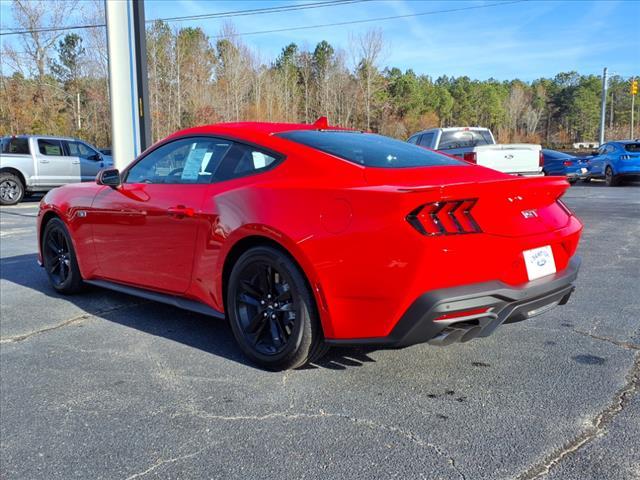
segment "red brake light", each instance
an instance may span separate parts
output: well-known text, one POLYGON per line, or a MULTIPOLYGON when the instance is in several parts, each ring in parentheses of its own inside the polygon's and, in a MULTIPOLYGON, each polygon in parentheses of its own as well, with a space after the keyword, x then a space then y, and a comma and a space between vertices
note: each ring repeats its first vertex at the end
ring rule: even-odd
POLYGON ((465 200, 456 200, 424 204, 415 209, 407 215, 406 220, 420 233, 426 236, 433 236, 459 234, 482 233, 481 229, 472 216, 471 211, 478 199, 467 199, 465 200))
POLYGON ((477 164, 477 156, 476 152, 468 152, 464 154, 463 159, 468 162, 475 164, 477 164))
POLYGON ((541 149, 539 152, 539 167, 543 167, 544 165, 544 155, 541 149))
POLYGON ((565 161, 563 163, 564 166, 569 166, 573 165, 573 162, 569 160, 565 161))

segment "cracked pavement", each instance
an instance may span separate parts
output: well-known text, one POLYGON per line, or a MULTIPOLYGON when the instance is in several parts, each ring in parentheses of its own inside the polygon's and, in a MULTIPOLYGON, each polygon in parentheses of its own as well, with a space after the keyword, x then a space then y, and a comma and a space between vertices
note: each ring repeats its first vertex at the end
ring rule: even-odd
POLYGON ((420 345, 401 350, 375 351, 336 348, 320 364, 301 370, 278 373, 260 371, 244 360, 224 322, 96 288, 75 297, 60 297, 48 287, 45 274, 35 263, 35 217, 38 200, 0 209, 0 473, 1 479, 304 478, 575 479, 640 479, 640 250, 640 184, 610 189, 596 182, 572 187, 564 199, 586 224, 580 252, 584 260, 576 291, 568 305, 531 320, 501 327, 489 338, 443 348, 420 345))

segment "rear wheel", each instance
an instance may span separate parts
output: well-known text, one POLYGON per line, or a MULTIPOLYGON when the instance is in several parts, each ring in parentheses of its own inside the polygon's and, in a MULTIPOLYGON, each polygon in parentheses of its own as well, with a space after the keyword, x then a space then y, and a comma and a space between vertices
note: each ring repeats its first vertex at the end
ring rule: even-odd
POLYGON ((5 205, 14 205, 20 202, 23 198, 25 193, 25 189, 24 185, 19 177, 12 173, 4 172, 0 174, 0 204, 5 205))
POLYGON ((313 297, 302 273, 296 264, 286 255, 278 250, 268 247, 254 247, 243 254, 235 264, 229 278, 227 293, 227 307, 230 324, 235 338, 243 351, 251 360, 270 370, 281 370, 295 368, 317 359, 326 352, 319 320, 313 297))
POLYGON ((54 218, 47 223, 44 231, 41 250, 43 258, 43 264, 53 288, 57 291, 64 294, 70 294, 75 293, 81 290, 83 283, 72 242, 65 224, 59 218, 54 218))
POLYGON ((615 176, 611 167, 607 165, 605 172, 605 181, 607 186, 618 186, 620 183, 619 179, 615 176))

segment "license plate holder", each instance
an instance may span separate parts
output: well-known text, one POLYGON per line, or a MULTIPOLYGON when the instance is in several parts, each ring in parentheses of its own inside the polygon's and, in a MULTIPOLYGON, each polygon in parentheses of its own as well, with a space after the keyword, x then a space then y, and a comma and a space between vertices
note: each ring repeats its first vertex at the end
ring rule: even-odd
POLYGON ((549 245, 524 251, 523 254, 526 268, 529 280, 533 280, 556 273, 556 267, 552 249, 549 245))

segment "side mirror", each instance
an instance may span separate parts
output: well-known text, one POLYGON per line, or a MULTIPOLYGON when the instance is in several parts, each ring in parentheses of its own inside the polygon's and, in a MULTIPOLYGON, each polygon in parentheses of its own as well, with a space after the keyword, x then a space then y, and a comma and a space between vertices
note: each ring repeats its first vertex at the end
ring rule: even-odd
POLYGON ((121 181, 120 174, 118 169, 103 169, 98 172, 96 179, 96 183, 99 185, 104 185, 109 186, 113 188, 117 188, 121 185, 121 181))
POLYGON ((98 161, 102 160, 102 155, 100 153, 96 153, 96 154, 90 156, 89 158, 94 161, 98 161))

